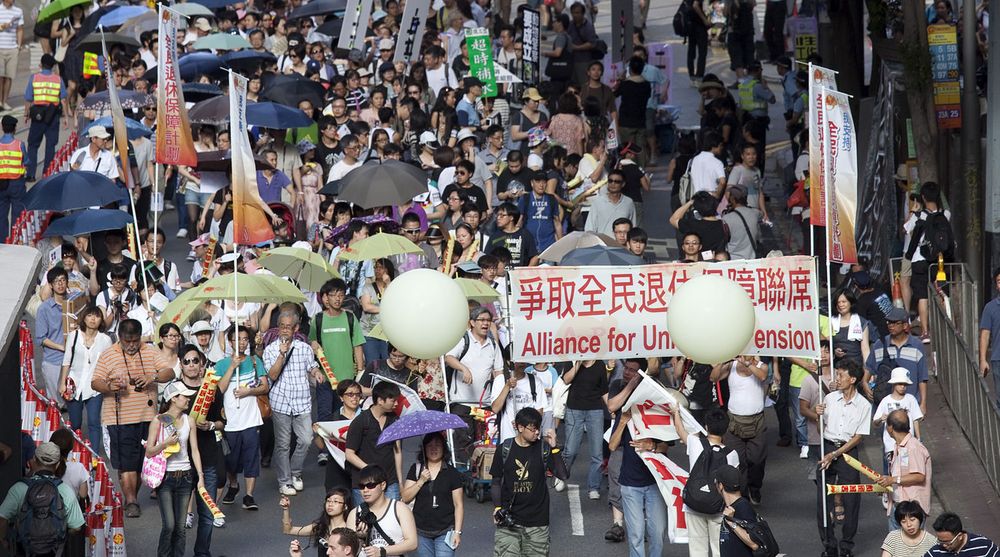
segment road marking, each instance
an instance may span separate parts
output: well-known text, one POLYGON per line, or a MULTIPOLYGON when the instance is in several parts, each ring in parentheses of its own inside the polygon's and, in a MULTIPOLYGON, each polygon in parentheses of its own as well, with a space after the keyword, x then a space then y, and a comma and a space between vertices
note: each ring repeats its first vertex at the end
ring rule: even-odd
POLYGON ((580 490, 578 485, 572 484, 567 484, 567 492, 571 521, 572 535, 577 536, 584 536, 584 523, 580 499, 580 490))

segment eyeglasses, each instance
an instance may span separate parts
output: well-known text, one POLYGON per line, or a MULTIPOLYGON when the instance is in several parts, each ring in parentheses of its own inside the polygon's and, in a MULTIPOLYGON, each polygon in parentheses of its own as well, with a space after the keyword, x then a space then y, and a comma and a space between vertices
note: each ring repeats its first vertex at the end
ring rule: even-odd
POLYGON ((168 334, 163 336, 163 338, 170 339, 177 339, 181 338, 181 335, 176 333, 171 333, 173 334, 168 334))
POLYGON ((185 365, 200 364, 201 360, 198 358, 186 358, 181 361, 185 365))
POLYGON ((456 171, 455 170, 455 174, 460 176, 464 176, 469 174, 468 171, 460 170, 456 171))
POLYGON ((534 433, 538 433, 541 429, 537 426, 533 425, 529 425, 527 426, 522 426, 524 430, 526 430, 534 433))
POLYGON ((345 392, 342 396, 342 398, 360 398, 362 393, 359 391, 353 391, 351 392, 345 392))
POLYGON ((309 52, 312 54, 321 54, 324 52, 320 49, 314 49, 309 52))
POLYGON ((371 490, 376 488, 382 483, 380 482, 370 482, 366 483, 359 483, 358 488, 363 490, 366 489, 371 490))

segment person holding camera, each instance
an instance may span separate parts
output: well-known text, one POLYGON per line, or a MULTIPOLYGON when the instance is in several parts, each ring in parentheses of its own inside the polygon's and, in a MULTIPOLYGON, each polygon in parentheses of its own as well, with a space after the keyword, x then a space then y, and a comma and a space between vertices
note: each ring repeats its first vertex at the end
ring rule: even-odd
POLYGON ((497 505, 494 510, 494 521, 496 525, 494 557, 518 557, 547 556, 549 552, 549 498, 545 474, 550 471, 558 480, 565 480, 570 476, 557 446, 555 430, 550 429, 545 432, 545 443, 541 443, 541 431, 542 415, 534 407, 526 407, 518 411, 514 419, 516 436, 502 443, 495 454, 490 471, 492 477, 491 494, 497 505))
POLYGON ((370 557, 401 556, 418 548, 418 539, 413 515, 408 506, 396 500, 386 497, 386 471, 378 465, 368 465, 359 472, 361 501, 350 513, 347 520, 347 525, 353 525, 362 541, 362 550, 358 553, 370 557))

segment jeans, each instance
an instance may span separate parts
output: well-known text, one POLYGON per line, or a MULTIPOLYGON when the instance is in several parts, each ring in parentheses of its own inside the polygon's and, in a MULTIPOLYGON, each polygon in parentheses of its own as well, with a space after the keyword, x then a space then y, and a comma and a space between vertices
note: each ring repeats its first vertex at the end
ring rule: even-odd
POLYGON ((708 33, 707 29, 699 25, 693 25, 688 37, 687 60, 687 66, 690 78, 694 79, 696 78, 700 79, 704 77, 706 62, 708 42, 708 33))
POLYGON ((186 474, 178 476, 168 472, 163 481, 157 490, 157 500, 161 516, 162 523, 157 553, 157 557, 183 557, 185 553, 185 544, 186 530, 184 526, 184 519, 189 498, 192 492, 193 486, 191 471, 186 474))
POLYGON ((622 503, 629 547, 629 557, 642 557, 646 554, 650 557, 659 557, 663 554, 664 538, 667 527, 666 506, 657 486, 653 484, 645 487, 621 486, 622 503), (649 543, 648 552, 643 552, 644 540, 647 536, 649 543))
MULTIPOLYGON (((400 486, 398 482, 395 482, 387 486, 384 494, 387 499, 401 500, 400 486)), ((352 492, 352 497, 353 501, 357 506, 363 500, 361 490, 353 487, 352 492)), ((394 474, 394 471, 388 471, 387 469, 386 474, 394 474)), ((329 465, 336 463, 330 463, 329 465)))
POLYGON ((416 557, 451 557, 456 553, 445 542, 447 534, 443 534, 434 538, 418 535, 418 548, 416 552, 416 557))
POLYGON ((317 384, 315 401, 317 412, 317 421, 333 421, 341 406, 341 402, 339 397, 328 381, 322 381, 317 384))
POLYGON ((588 476, 588 490, 599 490, 601 479, 601 467, 603 456, 604 410, 578 410, 567 408, 565 417, 566 431, 566 463, 567 469, 571 469, 578 452, 586 428, 591 459, 588 476))
POLYGON ((98 394, 86 400, 73 400, 67 401, 67 406, 70 419, 71 428, 74 430, 81 430, 83 423, 83 415, 85 409, 86 411, 87 423, 87 438, 90 443, 91 448, 99 453, 103 453, 101 418, 103 395, 98 394))
POLYGON ((176 190, 173 197, 176 209, 176 213, 178 218, 178 229, 187 229, 191 227, 191 225, 185 204, 184 194, 176 190))
POLYGON ((272 412, 272 419, 274 427, 275 445, 273 459, 279 487, 291 484, 292 477, 300 477, 307 451, 308 451, 313 437, 311 415, 307 413, 293 416, 276 412, 272 412), (293 454, 289 454, 293 429, 296 437, 296 443, 293 454))
MULTIPOLYGON (((194 557, 211 557, 210 547, 214 526, 214 517, 211 511, 200 497, 196 497, 198 519, 196 539, 194 547, 194 557)), ((218 481, 216 468, 214 463, 207 463, 203 462, 203 473, 205 488, 214 499, 215 491, 218 481)))
POLYGON ((15 222, 25 208, 22 199, 26 193, 25 182, 23 178, 15 180, 0 180, 0 233, 4 242, 9 235, 11 223, 15 222))
POLYGON ((794 422, 794 429, 796 433, 796 442, 798 447, 803 447, 807 445, 808 441, 808 437, 807 420, 805 416, 800 413, 799 396, 801 392, 801 387, 793 387, 789 386, 789 404, 792 410, 792 414, 794 422))
POLYGON ((45 144, 44 162, 42 168, 43 174, 54 158, 56 147, 59 137, 60 118, 57 116, 48 124, 41 122, 32 121, 29 129, 27 153, 25 160, 26 175, 29 179, 37 176, 37 152, 44 137, 45 144))
POLYGON ((366 363, 373 362, 377 360, 386 360, 388 357, 388 343, 386 341, 372 337, 366 337, 363 347, 364 358, 366 363))

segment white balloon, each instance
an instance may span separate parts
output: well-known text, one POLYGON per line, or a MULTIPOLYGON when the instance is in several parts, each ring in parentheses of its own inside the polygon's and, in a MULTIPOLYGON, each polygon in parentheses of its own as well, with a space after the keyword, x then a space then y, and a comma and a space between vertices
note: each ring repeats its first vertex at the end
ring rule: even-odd
POLYGON ((382 296, 380 303, 380 323, 385 334, 391 344, 407 355, 423 359, 437 358, 455 347, 468 328, 469 318, 469 306, 461 287, 453 280, 442 273, 432 269, 415 269, 402 274, 392 281, 382 296))
POLYGON ((717 364, 733 359, 744 352, 755 330, 755 308, 745 290, 735 282, 717 275, 700 275, 689 280, 677 289, 670 301, 667 313, 667 328, 672 341, 683 354, 698 363, 717 364))

